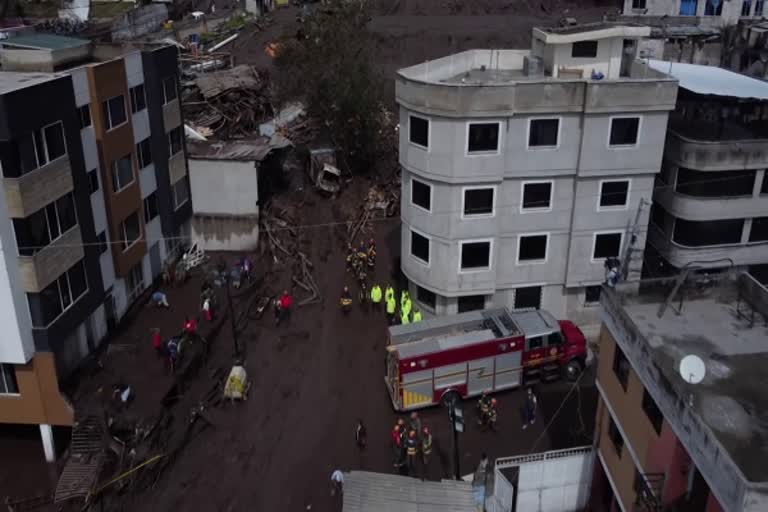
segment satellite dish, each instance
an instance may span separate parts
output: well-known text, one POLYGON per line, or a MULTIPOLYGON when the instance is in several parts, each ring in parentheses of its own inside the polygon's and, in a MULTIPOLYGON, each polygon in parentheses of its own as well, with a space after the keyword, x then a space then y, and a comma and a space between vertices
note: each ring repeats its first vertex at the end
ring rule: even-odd
POLYGON ((683 358, 680 363, 679 371, 683 379, 690 384, 698 384, 705 378, 706 368, 704 361, 699 356, 693 355, 688 355, 683 358))

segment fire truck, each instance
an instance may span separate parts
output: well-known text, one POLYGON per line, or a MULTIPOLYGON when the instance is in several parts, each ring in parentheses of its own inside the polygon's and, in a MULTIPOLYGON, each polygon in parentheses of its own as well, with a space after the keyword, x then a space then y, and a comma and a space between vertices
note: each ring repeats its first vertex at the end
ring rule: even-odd
POLYGON ((511 312, 504 307, 428 319, 416 323, 390 327, 388 332, 385 381, 395 409, 402 411, 420 408, 440 403, 516 387, 534 382, 557 379, 561 376, 574 381, 584 368, 587 356, 586 338, 576 325, 566 320, 557 321, 550 313, 541 310, 521 312, 511 312))

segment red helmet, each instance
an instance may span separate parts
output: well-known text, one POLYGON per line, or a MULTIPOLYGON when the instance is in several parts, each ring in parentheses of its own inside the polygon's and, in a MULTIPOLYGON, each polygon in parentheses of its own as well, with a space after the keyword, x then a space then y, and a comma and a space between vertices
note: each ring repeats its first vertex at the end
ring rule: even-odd
POLYGON ((429 429, 426 425, 424 428, 423 426, 423 430, 422 428, 424 434, 428 435, 429 433, 429 429))
POLYGON ((497 404, 497 400, 494 398, 492 398, 491 401, 491 405, 495 405, 494 406, 497 404))
POLYGON ((413 430, 411 430, 409 434, 409 437, 412 438, 416 437, 416 432, 413 430))

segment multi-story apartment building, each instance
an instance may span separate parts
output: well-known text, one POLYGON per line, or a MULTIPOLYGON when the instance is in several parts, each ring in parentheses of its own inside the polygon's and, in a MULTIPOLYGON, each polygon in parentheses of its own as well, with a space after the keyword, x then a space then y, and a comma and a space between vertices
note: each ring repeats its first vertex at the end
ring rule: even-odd
POLYGON ((400 163, 402 167, 402 270, 410 282, 411 292, 424 310, 439 314, 503 305, 516 309, 544 307, 559 317, 567 317, 583 325, 597 324, 597 307, 607 258, 620 258, 628 280, 638 279, 655 175, 659 172, 669 111, 674 108, 678 82, 634 59, 635 42, 649 33, 648 27, 604 23, 557 29, 534 29, 532 50, 477 50, 465 52, 399 70, 395 90, 400 108, 400 163))
POLYGON ((677 17, 686 18, 694 18, 697 24, 702 24, 719 27, 735 24, 741 19, 760 18, 768 14, 765 0, 623 0, 623 14, 628 15, 642 16, 647 18, 660 17, 673 18, 677 17))
POLYGON ((650 510, 755 512, 768 510, 768 450, 765 411, 768 399, 765 383, 765 368, 768 363, 765 320, 768 315, 768 291, 747 274, 733 272, 713 277, 693 276, 678 289, 675 277, 643 281, 641 286, 625 283, 604 291, 602 298, 604 324, 601 331, 597 378, 599 395, 596 422, 597 463, 592 495, 594 510, 619 511, 650 510), (695 365, 680 362, 693 356, 695 365))
POLYGON ((650 66, 657 70, 663 70, 680 81, 676 110, 671 113, 661 172, 657 177, 647 243, 646 274, 651 277, 674 273, 683 268, 715 268, 736 267, 757 272, 768 263, 768 180, 765 175, 768 164, 768 83, 723 69, 690 64, 650 61, 650 66))
POLYGON ((4 71, 0 73, 0 155, 4 193, 0 198, 0 231, 3 247, 1 296, 5 334, 0 343, 0 422, 40 424, 48 458, 52 457, 50 425, 68 425, 73 421, 73 411, 59 393, 58 380, 71 372, 127 311, 131 304, 162 270, 163 262, 172 257, 188 227, 191 210, 179 97, 177 49, 171 46, 149 46, 134 50, 116 46, 92 46, 89 41, 51 36, 21 36, 2 41, 0 51, 4 71), (34 69, 57 69, 56 73, 38 72, 34 69))

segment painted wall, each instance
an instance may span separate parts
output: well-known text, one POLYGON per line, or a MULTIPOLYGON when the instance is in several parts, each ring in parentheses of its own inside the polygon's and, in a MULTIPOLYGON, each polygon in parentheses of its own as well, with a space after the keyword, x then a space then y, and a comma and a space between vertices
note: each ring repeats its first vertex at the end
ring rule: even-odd
POLYGON ((598 39, 597 54, 594 58, 580 58, 572 56, 572 43, 553 45, 552 64, 551 68, 553 77, 558 78, 560 68, 565 68, 570 70, 579 69, 583 71, 582 78, 589 78, 593 72, 601 72, 608 79, 619 79, 620 73, 623 45, 623 39, 619 38, 598 39))
POLYGON ((56 364, 52 352, 40 352, 27 364, 19 365, 15 367, 17 381, 19 388, 19 395, 0 395, 0 423, 46 424, 68 426, 72 425, 74 421, 74 411, 71 405, 61 395, 58 385, 56 364))
POLYGON ((189 160, 189 172, 194 214, 257 215, 259 211, 258 204, 258 171, 255 163, 251 161, 204 160, 196 158, 189 160), (222 196, 228 199, 222 202, 222 196))

